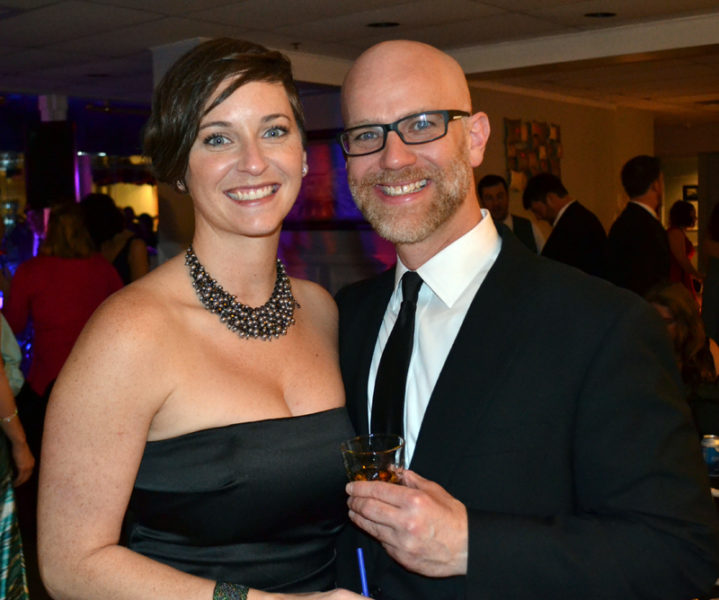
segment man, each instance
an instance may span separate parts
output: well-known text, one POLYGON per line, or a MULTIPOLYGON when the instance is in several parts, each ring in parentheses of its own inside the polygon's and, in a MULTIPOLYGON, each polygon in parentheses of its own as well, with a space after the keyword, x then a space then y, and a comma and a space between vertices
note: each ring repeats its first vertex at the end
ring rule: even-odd
POLYGON ((710 587, 719 574, 718 523, 696 437, 683 400, 666 333, 651 306, 610 285, 529 253, 512 235, 501 236, 477 201, 471 170, 481 164, 490 129, 486 114, 473 113, 466 79, 459 65, 447 55, 419 42, 395 41, 375 45, 358 58, 343 83, 342 107, 346 128, 340 138, 347 157, 348 180, 355 200, 374 228, 397 246, 397 268, 339 291, 340 358, 350 415, 359 434, 383 430, 388 413, 384 348, 396 342, 395 332, 415 329, 404 398, 397 394, 408 463, 401 485, 357 480, 347 485, 350 519, 356 527, 348 528, 338 550, 339 585, 360 588, 354 548, 364 547, 370 592, 386 600, 579 598, 583 599, 692 598, 710 587))
POLYGON ((654 285, 669 281, 671 260, 670 250, 666 231, 658 219, 658 212, 663 199, 664 186, 659 158, 644 155, 633 157, 624 165, 621 172, 621 182, 630 201, 611 227, 607 242, 607 278, 617 285, 631 290, 643 297, 654 285))
POLYGON ((552 227, 552 231, 542 251, 542 256, 576 267, 591 275, 603 277, 604 271, 606 233, 599 219, 589 210, 570 196, 559 178, 549 173, 541 173, 530 178, 523 193, 523 203, 526 208, 531 210, 538 219, 547 221, 552 227))
POLYGON ((522 243, 535 253, 541 252, 545 242, 543 234, 532 220, 509 213, 509 198, 507 181, 499 175, 489 174, 481 178, 477 186, 480 205, 489 211, 495 223, 501 223, 508 227, 518 238, 522 243))

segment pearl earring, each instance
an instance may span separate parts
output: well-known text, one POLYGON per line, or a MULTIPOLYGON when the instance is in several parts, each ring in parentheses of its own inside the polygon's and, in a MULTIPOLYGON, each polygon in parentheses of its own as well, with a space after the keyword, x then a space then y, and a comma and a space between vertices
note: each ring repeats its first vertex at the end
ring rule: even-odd
POLYGON ((307 175, 308 171, 308 167, 307 164, 304 164, 302 168, 302 175, 303 177, 307 175))

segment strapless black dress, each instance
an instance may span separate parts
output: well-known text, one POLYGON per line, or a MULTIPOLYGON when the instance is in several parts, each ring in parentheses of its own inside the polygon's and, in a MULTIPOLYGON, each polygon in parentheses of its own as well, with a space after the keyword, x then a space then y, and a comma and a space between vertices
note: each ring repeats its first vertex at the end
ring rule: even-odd
POLYGON ((125 519, 124 542, 132 550, 183 571, 213 580, 233 582, 268 591, 299 592, 326 590, 334 587, 335 538, 346 521, 345 475, 339 446, 341 441, 354 435, 345 408, 340 408, 302 416, 237 424, 195 432, 170 439, 147 443, 125 519))

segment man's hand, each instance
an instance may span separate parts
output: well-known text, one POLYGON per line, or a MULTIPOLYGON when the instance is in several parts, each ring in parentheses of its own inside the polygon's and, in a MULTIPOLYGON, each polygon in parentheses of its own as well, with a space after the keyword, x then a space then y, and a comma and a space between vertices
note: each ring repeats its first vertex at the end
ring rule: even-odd
POLYGON ((358 526, 381 542, 388 554, 407 569, 426 576, 441 577, 466 574, 468 550, 468 522, 466 507, 437 484, 428 480, 409 470, 404 470, 402 485, 379 482, 354 482, 347 485, 349 517, 358 526))

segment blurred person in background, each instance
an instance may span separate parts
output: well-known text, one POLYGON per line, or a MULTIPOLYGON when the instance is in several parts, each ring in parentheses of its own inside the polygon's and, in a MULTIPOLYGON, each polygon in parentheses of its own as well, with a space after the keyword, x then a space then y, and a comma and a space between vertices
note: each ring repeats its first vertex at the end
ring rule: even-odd
POLYGON ((32 357, 27 379, 31 387, 38 395, 47 397, 49 387, 57 376, 87 320, 103 300, 122 287, 122 282, 116 271, 103 256, 97 253, 85 225, 81 209, 77 204, 62 204, 51 209, 47 234, 38 254, 20 265, 11 283, 10 290, 3 312, 13 331, 18 335, 31 323, 33 328, 32 357))
POLYGON ((686 235, 686 230, 695 226, 696 222, 696 210, 690 202, 678 199, 672 206, 669 213, 669 226, 666 231, 670 249, 670 281, 683 284, 692 295, 695 301, 699 303, 697 289, 704 277, 694 266, 691 261, 695 253, 695 247, 686 235))
POLYGON ((719 339, 719 203, 712 208, 705 238, 702 243, 703 256, 706 273, 702 293, 702 304, 701 313, 707 335, 713 339, 719 339))
POLYGON ((125 284, 129 284, 149 272, 149 263, 147 245, 135 230, 128 228, 125 215, 116 205, 112 197, 106 194, 98 193, 87 194, 81 201, 81 204, 89 233, 97 249, 116 269, 125 284))
POLYGON ((685 387, 686 396, 692 410, 695 424, 700 435, 709 434, 719 434, 719 388, 717 388, 717 368, 719 364, 719 347, 714 339, 707 335, 694 296, 682 283, 673 282, 656 286, 645 297, 657 310, 667 326, 667 331, 673 344, 676 361, 685 387))
MULTIPOLYGON (((21 353, 17 342, 5 318, 0 313, 0 349, 3 365, 0 371, 0 428, 4 439, 0 441, 0 509, 2 513, 0 526, 0 598, 12 600, 27 600, 28 590, 23 543, 19 525, 18 509, 19 505, 14 488, 27 482, 34 473, 35 459, 28 443, 15 398, 19 395, 24 383, 24 378, 20 369, 21 353)), ((34 549, 34 527, 27 532, 23 531, 27 540, 28 532, 31 537, 31 544, 34 549)), ((34 502, 30 502, 28 508, 34 510, 34 502)))

